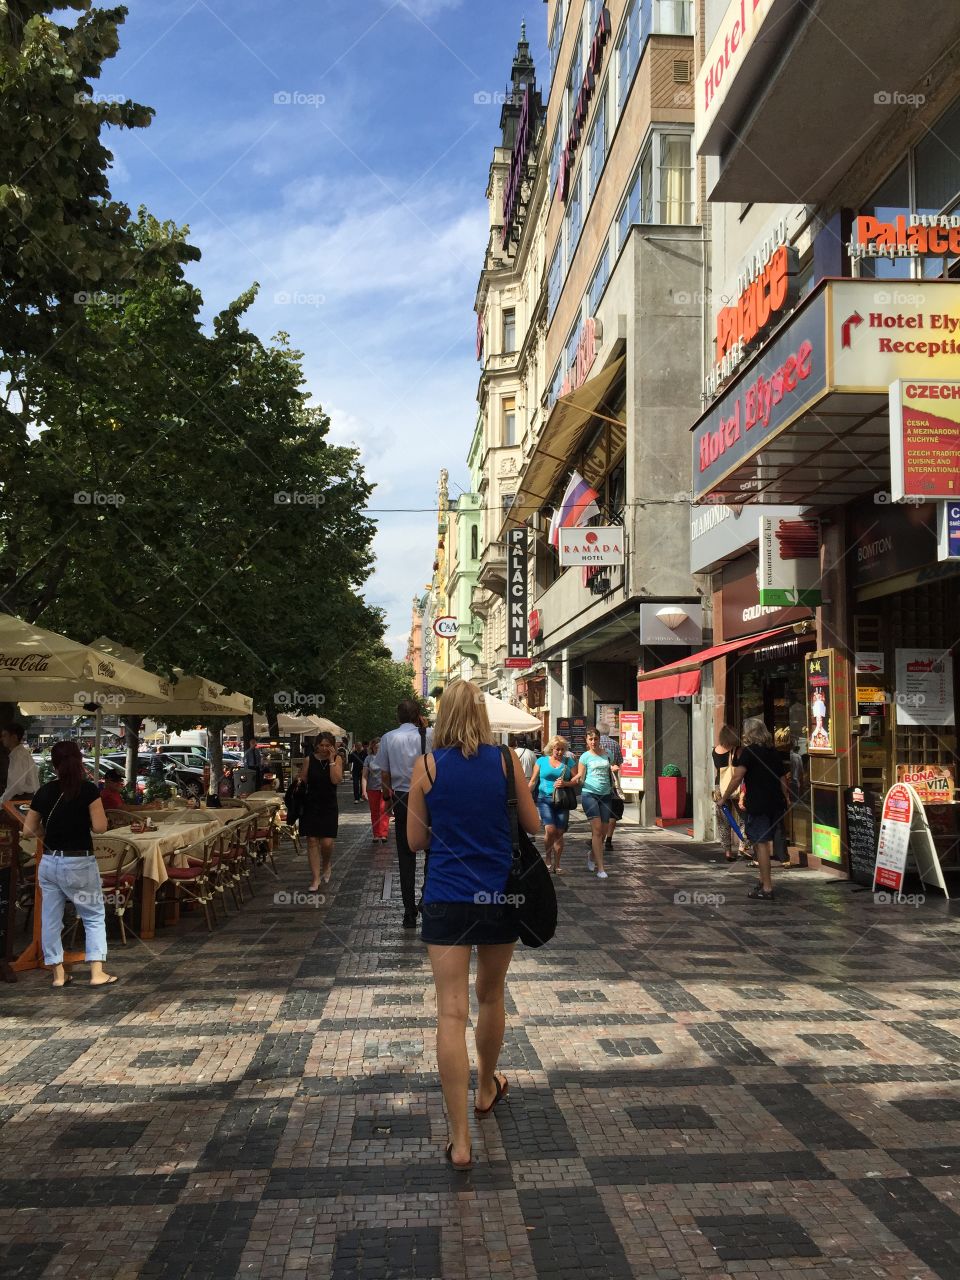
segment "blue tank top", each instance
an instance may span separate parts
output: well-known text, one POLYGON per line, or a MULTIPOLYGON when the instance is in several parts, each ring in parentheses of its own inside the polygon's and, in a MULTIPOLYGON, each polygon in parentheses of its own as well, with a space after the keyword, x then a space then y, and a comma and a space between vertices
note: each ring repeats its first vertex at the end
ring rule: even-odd
POLYGON ((444 748, 434 751, 435 779, 425 798, 432 830, 423 902, 438 902, 492 902, 495 894, 503 894, 512 859, 510 827, 507 812, 507 789, 499 747, 481 744, 477 756, 466 758, 458 748, 444 748))

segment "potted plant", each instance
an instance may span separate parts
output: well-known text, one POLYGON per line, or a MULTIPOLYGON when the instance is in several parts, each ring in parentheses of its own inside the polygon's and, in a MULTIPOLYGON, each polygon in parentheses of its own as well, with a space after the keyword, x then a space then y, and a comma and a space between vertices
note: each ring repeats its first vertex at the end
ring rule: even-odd
POLYGON ((679 767, 674 764, 665 764, 657 781, 660 818, 670 821, 676 821, 685 817, 686 803, 686 781, 679 767))
POLYGON ((175 792, 174 787, 164 779, 150 776, 146 783, 143 801, 143 808, 160 808, 163 802, 171 799, 175 792))

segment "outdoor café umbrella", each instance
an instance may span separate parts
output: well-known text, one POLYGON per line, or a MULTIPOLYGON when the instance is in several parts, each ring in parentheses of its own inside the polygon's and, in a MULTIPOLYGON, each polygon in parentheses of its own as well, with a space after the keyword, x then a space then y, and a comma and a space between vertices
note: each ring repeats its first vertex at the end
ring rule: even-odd
MULTIPOLYGON (((316 734, 322 732, 328 732, 341 736, 345 736, 346 730, 328 719, 320 716, 300 716, 282 712, 278 717, 277 722, 278 732, 285 735, 308 734, 316 734)), ((259 738, 266 737, 269 732, 269 725, 265 716, 257 715, 254 721, 254 735, 259 738)), ((226 726, 224 731, 227 736, 241 736, 244 728, 239 721, 226 726)))
MULTIPOLYGON (((176 668, 175 679, 167 685, 168 696, 162 698, 131 694, 117 708, 124 715, 158 718, 223 716, 252 713, 252 699, 239 693, 227 693, 223 686, 201 677, 187 675, 176 668)), ((92 647, 121 661, 129 662, 142 672, 142 658, 134 652, 102 636, 94 642, 92 647)), ((49 704, 25 705, 25 714, 59 714, 68 709, 49 704)))
POLYGON ((35 706, 57 707, 56 713, 79 714, 86 705, 97 704, 97 762, 99 755, 102 710, 105 705, 124 715, 129 699, 149 697, 157 707, 167 707, 170 695, 170 684, 159 676, 120 656, 105 652, 95 645, 83 645, 10 615, 0 614, 0 701, 21 703, 26 714, 44 714, 30 709, 35 706))
POLYGON ((520 733, 542 729, 541 721, 531 714, 485 692, 483 695, 491 727, 495 732, 520 733))

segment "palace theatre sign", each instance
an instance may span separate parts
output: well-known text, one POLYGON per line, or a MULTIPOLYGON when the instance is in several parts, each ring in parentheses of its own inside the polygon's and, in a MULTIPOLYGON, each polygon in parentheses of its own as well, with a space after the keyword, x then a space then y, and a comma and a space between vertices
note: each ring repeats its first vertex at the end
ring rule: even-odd
POLYGON ((893 381, 954 378, 960 347, 960 283, 925 280, 922 294, 879 293, 875 281, 821 281, 692 427, 694 498, 732 502, 843 503, 865 492, 889 490, 890 462, 889 388, 893 381))

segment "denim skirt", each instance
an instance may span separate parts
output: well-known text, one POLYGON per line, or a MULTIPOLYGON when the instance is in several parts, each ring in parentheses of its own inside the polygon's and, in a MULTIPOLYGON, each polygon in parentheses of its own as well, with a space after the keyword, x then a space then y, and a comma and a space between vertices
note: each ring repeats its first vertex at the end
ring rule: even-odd
MULTIPOLYGON (((509 904, 492 901, 472 901, 468 902, 444 902, 424 903, 421 909, 421 938, 424 943, 448 946, 499 945, 514 943, 518 940, 519 933, 513 918, 513 909, 509 904)), ((502 897, 503 895, 477 894, 478 899, 502 897)))

